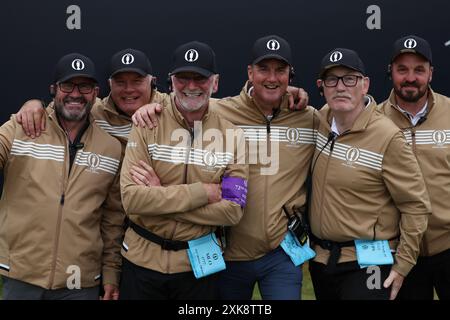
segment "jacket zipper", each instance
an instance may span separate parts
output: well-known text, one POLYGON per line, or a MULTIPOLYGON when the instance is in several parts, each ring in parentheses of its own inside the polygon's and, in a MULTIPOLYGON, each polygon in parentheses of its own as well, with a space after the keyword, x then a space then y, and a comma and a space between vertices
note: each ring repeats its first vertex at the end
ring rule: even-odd
MULTIPOLYGON (((57 221, 53 251, 53 258, 50 277, 49 282, 49 288, 51 289, 53 285, 56 271, 56 263, 59 245, 59 241, 61 230, 62 213, 65 201, 65 192, 68 182, 67 167, 69 164, 65 161, 63 172, 63 184, 61 192, 60 203, 58 210, 58 214, 57 221)), ((68 145, 66 145, 66 155, 69 155, 68 145)))
MULTIPOLYGON (((271 147, 271 123, 276 117, 279 113, 281 109, 274 109, 272 114, 272 118, 269 120, 264 114, 264 118, 266 123, 266 135, 267 151, 270 156, 272 152, 271 147)), ((267 205, 268 197, 268 184, 267 180, 268 178, 266 174, 265 178, 264 203, 264 209, 263 220, 264 218, 263 224, 265 227, 268 213, 267 214, 268 203, 267 205)), ((269 239, 268 228, 264 228, 265 232, 265 236, 268 241, 269 239)), ((273 249, 271 248, 270 247, 270 243, 269 245, 269 249, 273 249)))
POLYGON ((332 153, 334 148, 335 142, 340 136, 345 135, 348 131, 344 132, 340 135, 336 136, 332 139, 330 147, 330 151, 326 164, 325 171, 322 183, 322 188, 321 192, 322 198, 320 202, 319 209, 319 213, 320 213, 319 217, 320 235, 316 235, 320 238, 324 237, 323 236, 322 224, 323 212, 323 205, 325 201, 324 198, 325 194, 326 195, 325 191, 325 187, 328 174, 328 170, 331 157, 332 157, 332 153))
MULTIPOLYGON (((416 159, 418 159, 417 155, 416 142, 416 131, 414 126, 413 128, 411 128, 412 147, 414 155, 415 155, 416 159)), ((421 242, 423 245, 423 252, 425 256, 428 256, 429 254, 428 244, 426 238, 426 231, 423 235, 422 241, 421 242)))

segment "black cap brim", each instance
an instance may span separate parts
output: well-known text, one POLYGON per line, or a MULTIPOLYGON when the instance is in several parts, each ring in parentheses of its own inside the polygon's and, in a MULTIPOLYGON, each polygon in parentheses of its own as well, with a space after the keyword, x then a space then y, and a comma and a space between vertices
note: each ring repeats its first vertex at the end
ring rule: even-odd
POLYGON ((172 75, 182 72, 194 72, 199 74, 205 77, 209 77, 214 74, 210 71, 199 67, 193 66, 184 66, 174 70, 169 74, 172 75))
POLYGON ((129 72, 133 72, 137 73, 142 76, 146 76, 149 74, 143 70, 138 68, 126 67, 125 68, 121 68, 117 70, 114 71, 114 73, 112 73, 110 77, 112 77, 118 74, 118 73, 129 72))
POLYGON ((98 82, 98 80, 94 77, 91 75, 83 73, 72 73, 74 74, 66 75, 66 76, 59 79, 56 82, 60 83, 76 77, 83 77, 88 78, 94 80, 97 84, 98 82))
POLYGON ((422 57, 431 64, 432 64, 432 61, 426 56, 420 52, 416 50, 412 49, 403 49, 399 51, 392 57, 391 62, 391 63, 401 55, 407 53, 411 53, 416 54, 422 57))
POLYGON ((291 63, 285 58, 279 55, 275 54, 269 54, 261 56, 254 60, 252 64, 254 65, 257 64, 263 60, 268 59, 275 59, 280 60, 286 63, 291 66, 291 63))

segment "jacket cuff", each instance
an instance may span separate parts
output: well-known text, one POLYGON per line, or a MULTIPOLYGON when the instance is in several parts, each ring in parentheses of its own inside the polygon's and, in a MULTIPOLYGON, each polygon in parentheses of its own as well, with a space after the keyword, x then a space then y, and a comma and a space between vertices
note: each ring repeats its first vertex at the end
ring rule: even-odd
POLYGON ((396 256, 395 258, 395 262, 392 268, 394 270, 404 277, 406 277, 414 265, 396 256))
POLYGON ((102 283, 103 285, 108 284, 113 285, 117 287, 119 286, 120 276, 120 271, 109 267, 105 267, 103 268, 102 279, 102 283))
POLYGON ((208 197, 206 192, 201 182, 197 182, 189 185, 191 196, 191 206, 190 210, 193 210, 208 204, 208 197))

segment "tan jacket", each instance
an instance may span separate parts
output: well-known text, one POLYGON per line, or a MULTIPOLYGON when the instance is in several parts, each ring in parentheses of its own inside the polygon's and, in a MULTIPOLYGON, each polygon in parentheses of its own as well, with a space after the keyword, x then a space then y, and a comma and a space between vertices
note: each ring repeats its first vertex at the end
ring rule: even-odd
POLYGON ((4 186, 0 206, 0 274, 48 289, 66 288, 68 279, 79 269, 81 277, 81 287, 91 287, 99 284, 100 275, 102 274, 104 284, 118 285, 121 265, 120 246, 122 236, 124 214, 121 210, 119 190, 119 172, 121 149, 119 142, 97 127, 90 117, 91 123, 81 138, 82 148, 78 150, 73 165, 69 172, 68 140, 63 129, 59 126, 53 108, 47 107, 47 129, 36 139, 28 138, 13 117, 0 128, 0 165, 4 173, 4 186))
MULTIPOLYGON (((224 199, 217 203, 209 204, 202 183, 220 183, 223 176, 232 176, 247 181, 248 175, 248 167, 245 163, 245 143, 242 131, 241 137, 229 151, 224 147, 230 141, 226 135, 226 130, 234 132, 238 129, 212 111, 208 111, 200 124, 194 130, 195 139, 191 139, 190 131, 185 121, 175 106, 172 94, 164 99, 158 127, 152 130, 133 127, 129 137, 121 174, 122 203, 128 215, 133 222, 166 239, 185 241, 197 238, 212 232, 220 225, 235 225, 240 221, 243 211, 239 204, 224 199), (130 177, 130 167, 142 159, 150 164, 160 179, 162 187, 149 187, 136 185, 130 177), (208 137, 211 132, 227 139, 215 144, 216 150, 208 137), (232 161, 239 156, 244 157, 235 163, 232 161), (238 150, 244 153, 239 154, 238 150)), ((166 274, 192 271, 186 250, 175 251, 162 250, 160 246, 141 237, 130 228, 126 232, 122 252, 123 256, 134 264, 166 274)))
POLYGON ((314 115, 314 110, 311 106, 300 112, 291 112, 288 108, 287 94, 283 99, 280 107, 280 111, 269 124, 261 110, 251 96, 247 94, 246 85, 239 96, 218 100, 215 111, 225 118, 245 131, 247 143, 249 147, 249 157, 247 161, 250 166, 249 186, 245 214, 237 226, 231 228, 230 237, 230 244, 227 248, 225 256, 227 260, 234 260, 241 261, 258 259, 278 247, 285 236, 287 231, 287 218, 282 209, 284 204, 290 213, 294 207, 299 209, 303 207, 306 201, 306 190, 305 183, 314 149, 314 127, 318 122, 314 115))
POLYGON ((408 117, 399 110, 395 101, 394 93, 392 92, 388 100, 378 106, 379 110, 392 120, 404 133, 407 139, 407 143, 411 145, 420 167, 431 199, 432 214, 429 218, 428 224, 428 228, 423 237, 420 248, 420 256, 432 256, 444 251, 450 249, 450 205, 449 201, 450 197, 450 99, 434 92, 430 89, 430 94, 428 100, 428 112, 426 120, 416 126, 412 126, 411 122, 408 117))
MULTIPOLYGON (((342 242, 358 239, 373 240, 388 240, 400 237, 396 251, 393 269, 405 276, 415 264, 419 251, 419 244, 427 225, 427 220, 431 210, 429 199, 420 169, 410 147, 399 129, 388 119, 376 111, 376 104, 373 100, 357 118, 352 128, 327 144, 330 131, 331 115, 330 109, 327 105, 319 111, 322 119, 318 132, 316 150, 314 157, 312 200, 310 216, 310 221, 313 234, 321 239, 342 242)), ((339 263, 356 260, 354 247, 343 247, 339 263)), ((314 249, 317 254, 315 261, 326 264, 330 253, 315 244, 314 249)), ((395 247, 396 243, 390 243, 395 247)))

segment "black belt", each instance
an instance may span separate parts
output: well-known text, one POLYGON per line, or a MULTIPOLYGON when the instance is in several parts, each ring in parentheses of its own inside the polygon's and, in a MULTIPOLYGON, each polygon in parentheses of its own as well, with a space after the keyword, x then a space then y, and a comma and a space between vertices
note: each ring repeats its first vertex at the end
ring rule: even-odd
POLYGON ((341 248, 346 247, 354 247, 355 245, 354 240, 343 242, 338 242, 327 240, 323 240, 318 238, 313 234, 311 232, 310 237, 311 241, 315 244, 317 244, 324 249, 330 251, 330 254, 327 265, 328 272, 332 272, 335 270, 336 266, 341 254, 341 248))
POLYGON ((133 222, 134 221, 129 220, 128 222, 130 227, 140 236, 144 238, 149 241, 153 242, 161 246, 162 249, 165 250, 177 251, 189 248, 188 242, 184 241, 172 240, 163 238, 138 225, 133 222))

